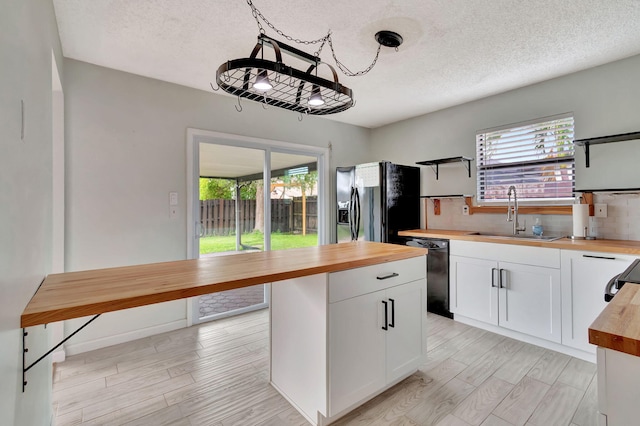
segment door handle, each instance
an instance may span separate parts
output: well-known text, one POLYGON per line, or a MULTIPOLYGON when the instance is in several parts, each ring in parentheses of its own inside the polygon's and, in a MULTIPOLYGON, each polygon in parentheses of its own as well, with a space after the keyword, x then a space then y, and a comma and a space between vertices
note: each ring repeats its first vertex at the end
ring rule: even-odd
POLYGON ((398 273, 389 273, 391 274, 380 276, 375 277, 379 280, 384 280, 396 277, 400 276, 399 275, 398 273))
POLYGON ((387 301, 384 301, 383 299, 382 303, 384 306, 384 324, 382 327, 383 330, 388 330, 387 323, 388 325, 388 318, 387 301))
POLYGON ((604 259, 607 260, 616 260, 616 258, 614 257, 599 256, 593 255, 583 255, 585 254, 581 255, 586 258, 604 259))
POLYGON ((357 240, 359 235, 360 219, 360 211, 361 213, 360 204, 359 192, 356 186, 355 188, 355 214, 354 235, 355 236, 354 240, 357 240))
POLYGON ((507 285, 506 272, 506 270, 501 268, 499 271, 500 276, 499 277, 499 287, 502 288, 508 288, 507 285), (504 276, 504 280, 503 278, 504 276))
POLYGON ((351 241, 355 240, 354 235, 354 224, 355 206, 354 187, 351 187, 349 205, 349 224, 351 241))
POLYGON ((495 283, 495 279, 496 273, 498 269, 496 268, 491 268, 491 288, 496 287, 495 283))
POLYGON ((389 300, 391 303, 391 321, 388 326, 393 328, 394 327, 395 327, 394 323, 395 323, 395 300, 390 298, 389 300))

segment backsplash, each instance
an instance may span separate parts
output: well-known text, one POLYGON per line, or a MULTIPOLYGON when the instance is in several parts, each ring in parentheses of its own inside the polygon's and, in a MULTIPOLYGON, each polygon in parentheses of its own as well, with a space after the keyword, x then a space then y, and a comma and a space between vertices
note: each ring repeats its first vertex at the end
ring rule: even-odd
MULTIPOLYGON (((607 204, 607 218, 589 217, 589 233, 601 239, 634 240, 640 240, 640 195, 634 193, 615 195, 603 193, 605 194, 594 194, 594 203, 600 203, 607 204)), ((428 220, 428 228, 433 229, 464 230, 503 233, 511 233, 513 228, 513 223, 506 221, 506 205, 504 215, 496 214, 476 214, 466 216, 462 214, 462 209, 465 203, 463 198, 455 198, 453 199, 440 199, 440 206, 441 214, 437 216, 433 214, 433 203, 430 199, 426 201, 428 220)), ((572 231, 572 215, 519 215, 519 221, 522 226, 526 220, 526 234, 530 234, 536 217, 540 217, 544 230, 544 235, 570 235, 572 231)))

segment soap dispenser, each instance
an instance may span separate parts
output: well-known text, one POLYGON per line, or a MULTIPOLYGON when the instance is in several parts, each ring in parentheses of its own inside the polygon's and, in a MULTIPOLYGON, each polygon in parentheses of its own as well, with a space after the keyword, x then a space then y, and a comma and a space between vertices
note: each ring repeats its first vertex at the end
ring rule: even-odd
POLYGON ((535 220, 534 224, 532 227, 532 233, 536 236, 540 236, 540 238, 543 234, 543 227, 541 222, 540 217, 536 217, 535 220))

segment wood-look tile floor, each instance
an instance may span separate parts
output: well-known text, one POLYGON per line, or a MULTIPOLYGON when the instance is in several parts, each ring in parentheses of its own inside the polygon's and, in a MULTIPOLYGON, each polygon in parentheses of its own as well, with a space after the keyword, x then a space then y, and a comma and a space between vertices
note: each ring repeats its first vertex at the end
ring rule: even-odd
MULTIPOLYGON (((263 310, 232 318, 228 318, 70 357, 55 367, 53 399, 57 425, 265 425, 309 425, 268 383, 268 310, 263 310)), ((596 368, 594 364, 481 330, 428 313, 428 358, 418 372, 338 421, 338 425, 438 425, 445 426, 574 425, 583 426, 596 425, 596 368)))

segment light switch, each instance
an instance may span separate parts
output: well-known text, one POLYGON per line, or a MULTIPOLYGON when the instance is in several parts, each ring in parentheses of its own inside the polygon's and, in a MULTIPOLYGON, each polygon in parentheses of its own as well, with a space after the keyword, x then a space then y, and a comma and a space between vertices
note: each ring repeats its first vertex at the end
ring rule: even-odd
POLYGON ((170 206, 177 206, 178 204, 178 193, 176 192, 170 192, 169 195, 170 206))

